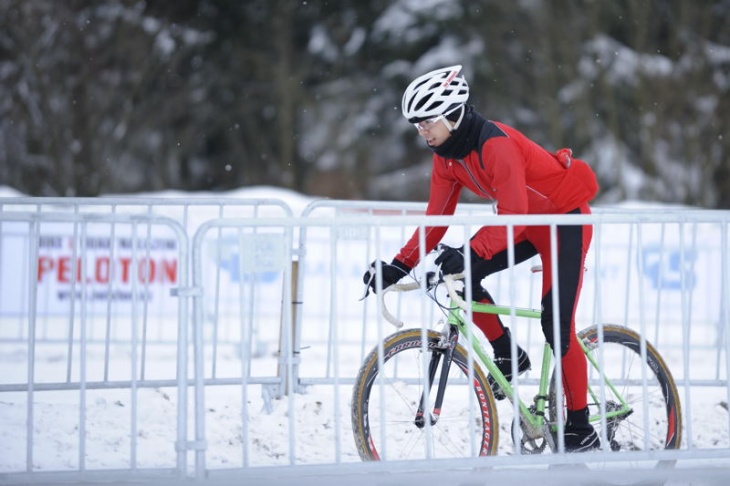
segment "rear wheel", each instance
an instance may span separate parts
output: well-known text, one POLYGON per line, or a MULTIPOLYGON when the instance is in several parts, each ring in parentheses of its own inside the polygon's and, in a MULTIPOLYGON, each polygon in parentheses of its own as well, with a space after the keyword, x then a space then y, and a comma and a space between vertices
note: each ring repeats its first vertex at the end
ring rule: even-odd
POLYGON ((495 454, 497 449, 498 429, 495 403, 485 375, 473 361, 470 369, 467 352, 462 346, 456 345, 448 376, 443 403, 438 418, 434 420, 434 402, 447 346, 443 343, 442 334, 428 330, 424 344, 422 329, 412 329, 399 332, 387 338, 382 345, 382 365, 380 365, 378 347, 372 350, 359 371, 353 391, 352 406, 352 427, 358 451, 363 460, 395 460, 462 457, 495 454), (429 388, 429 394, 423 417, 416 417, 427 378, 429 366, 435 366, 434 382, 429 388))
MULTIPOLYGON (((631 329, 615 325, 603 325, 603 341, 599 342, 599 328, 595 325, 577 334, 588 350, 588 376, 589 382, 588 399, 589 411, 596 431, 601 437, 600 404, 602 390, 605 395, 605 407, 607 415, 605 434, 611 450, 618 452, 625 451, 644 451, 679 448, 681 443, 681 407, 676 385, 669 370, 660 355, 650 343, 645 342, 645 359, 642 359, 641 337, 631 329), (600 373, 593 363, 604 366, 606 379, 614 388, 601 385, 600 373), (625 409, 624 401, 629 411, 618 412, 625 409)), ((553 373, 550 389, 549 419, 553 424, 557 422, 556 377, 553 373)), ((662 467, 672 466, 675 461, 662 461, 658 465, 662 467)))

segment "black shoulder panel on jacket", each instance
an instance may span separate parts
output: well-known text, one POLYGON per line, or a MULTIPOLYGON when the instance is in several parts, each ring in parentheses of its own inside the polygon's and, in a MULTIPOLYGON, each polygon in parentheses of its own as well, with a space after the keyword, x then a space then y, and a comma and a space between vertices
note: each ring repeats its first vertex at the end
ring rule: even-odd
POLYGON ((484 169, 484 166, 482 158, 482 147, 489 139, 497 137, 509 137, 504 131, 491 121, 487 120, 483 125, 479 135, 478 152, 479 160, 481 169, 484 169))
POLYGON ((508 135, 500 128, 496 124, 491 121, 487 120, 483 126, 480 135, 480 140, 482 144, 491 138, 498 137, 507 137, 508 135))

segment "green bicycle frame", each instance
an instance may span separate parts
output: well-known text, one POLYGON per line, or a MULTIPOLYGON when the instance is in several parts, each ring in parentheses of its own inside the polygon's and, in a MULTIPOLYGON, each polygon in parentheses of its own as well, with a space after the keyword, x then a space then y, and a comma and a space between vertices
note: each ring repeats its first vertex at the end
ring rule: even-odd
MULTIPOLYGON (((514 390, 511 384, 504 376, 490 357, 483 350, 478 338, 474 332, 468 332, 467 320, 460 313, 461 309, 456 302, 451 301, 448 323, 457 327, 462 335, 470 337, 472 349, 481 362, 504 392, 508 399, 513 402, 516 398, 521 417, 533 428, 541 428, 545 423, 545 408, 548 386, 549 369, 551 361, 551 352, 549 344, 545 344, 541 369, 541 376, 538 394, 535 405, 536 412, 532 413, 527 406, 520 398, 515 396, 514 390)), ((472 313, 485 313, 501 315, 513 315, 526 318, 539 319, 541 315, 540 311, 532 309, 513 308, 484 303, 472 302, 472 313)))
MULTIPOLYGON (((624 415, 631 410, 629 405, 613 384, 607 377, 603 376, 602 380, 612 393, 615 398, 617 398, 621 405, 621 407, 613 411, 606 410, 605 415, 607 420, 616 417, 624 415)), ((581 340, 578 341, 588 361, 596 370, 600 370, 599 365, 594 356, 589 351, 585 343, 581 340)), ((596 403, 600 403, 600 399, 599 394, 594 391, 589 382, 588 391, 592 398, 596 403)), ((589 422, 595 422, 600 421, 600 415, 589 416, 589 422)))
MULTIPOLYGON (((452 300, 448 317, 448 323, 457 327, 460 333, 466 337, 470 337, 472 349, 481 362, 501 388, 509 400, 513 402, 516 400, 522 418, 530 428, 542 428, 546 424, 545 411, 548 394, 550 365, 552 361, 552 350, 549 344, 545 343, 543 353, 538 393, 535 399, 535 412, 531 411, 525 403, 517 396, 511 384, 497 367, 490 356, 485 353, 475 333, 468 331, 468 321, 461 315, 462 309, 452 300)), ((541 311, 533 309, 519 308, 514 308, 485 303, 472 302, 471 307, 473 313, 484 313, 513 316, 534 319, 540 319, 541 311)), ((614 396, 619 400, 621 407, 615 410, 605 410, 607 420, 624 415, 631 410, 629 405, 608 378, 602 375, 602 380, 614 396)), ((591 354, 583 341, 579 340, 580 345, 589 362, 596 370, 600 370, 599 364, 591 354)), ((589 393, 596 403, 600 403, 599 395, 589 384, 588 389, 589 393)), ((600 415, 594 415, 588 418, 592 422, 600 421, 600 415)), ((553 424, 552 431, 557 428, 553 424)))

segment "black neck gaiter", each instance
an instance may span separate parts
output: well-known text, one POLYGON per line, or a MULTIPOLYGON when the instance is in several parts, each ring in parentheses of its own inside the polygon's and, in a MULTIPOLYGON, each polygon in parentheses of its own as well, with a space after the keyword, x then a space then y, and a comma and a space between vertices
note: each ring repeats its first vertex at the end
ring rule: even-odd
POLYGON ((474 109, 473 105, 466 105, 464 116, 458 129, 454 131, 448 139, 438 147, 430 147, 434 152, 441 157, 453 159, 463 159, 471 151, 477 149, 477 146, 480 132, 486 120, 478 113, 474 109))

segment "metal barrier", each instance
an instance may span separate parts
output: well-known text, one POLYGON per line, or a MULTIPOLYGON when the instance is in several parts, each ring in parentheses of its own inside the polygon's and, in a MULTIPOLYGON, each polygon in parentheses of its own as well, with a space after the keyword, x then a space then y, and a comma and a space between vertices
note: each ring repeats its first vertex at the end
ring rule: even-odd
MULTIPOLYGON (((730 212, 644 209, 598 210, 592 216, 492 217, 488 207, 454 217, 430 218, 417 214, 423 206, 325 201, 311 204, 302 217, 214 217, 203 221, 182 239, 190 238, 190 281, 177 292, 190 304, 192 332, 189 360, 193 404, 184 420, 195 429, 191 434, 177 430, 176 466, 141 468, 130 463, 115 473, 144 478, 163 473, 211 480, 296 477, 357 477, 375 472, 469 471, 486 467, 517 468, 561 464, 571 460, 560 455, 514 456, 508 430, 504 432, 499 456, 443 462, 362 464, 355 449, 350 428, 351 387, 363 356, 394 329, 381 318, 374 299, 358 302, 363 290, 361 276, 370 261, 378 259, 389 261, 413 229, 428 225, 451 226, 445 241, 459 245, 483 224, 531 225, 591 222, 595 229, 578 317, 580 323, 609 322, 631 325, 657 347, 671 368, 683 399, 685 440, 680 450, 658 455, 680 459, 677 475, 702 460, 717 468, 730 466, 729 367, 727 357, 730 351, 728 296, 730 212), (195 457, 194 465, 184 466, 190 453, 195 457)), ((521 307, 538 305, 540 282, 525 268, 519 267, 484 280, 496 300, 521 307)), ((433 307, 414 297, 397 296, 391 305, 407 326, 433 326, 440 316, 433 307)), ((544 340, 538 326, 517 320, 509 323, 520 344, 534 354, 544 340)), ((5 478, 38 477, 33 463, 26 463, 21 471, 4 469, 5 478)), ((144 409, 160 409, 176 400, 155 391, 144 409)), ((638 472, 636 477, 667 478, 673 473, 659 470, 638 472)), ((88 479, 93 468, 55 467, 88 479)), ((591 460, 611 462, 611 453, 596 453, 591 460)), ((139 386, 128 379, 121 387, 139 392, 139 386)), ((510 413, 510 405, 500 408, 500 416, 510 413)), ((90 388, 78 379, 77 390, 90 388)), ((158 359, 175 359, 174 352, 158 359)), ((637 453, 637 463, 648 458, 637 453)), ((526 384, 537 377, 528 373, 526 384)), ((0 392, 17 393, 1 387, 0 392)))
MULTIPOLYGON (((230 198, 195 197, 187 198, 131 197, 77 198, 42 198, 21 197, 17 198, 0 198, 0 215, 22 212, 64 214, 95 215, 102 218, 106 215, 155 215, 171 218, 183 227, 190 238, 200 225, 211 219, 229 217, 243 217, 260 218, 293 216, 292 209, 282 200, 267 198, 238 199, 230 198)), ((53 231, 40 242, 42 251, 41 276, 49 286, 48 280, 55 280, 57 284, 68 284, 57 280, 63 278, 71 257, 69 249, 63 246, 76 237, 72 232, 53 231)), ((0 340, 24 339, 24 313, 10 306, 7 297, 8 287, 17 287, 21 292, 29 287, 30 282, 24 281, 18 287, 5 273, 0 278, 0 315, 3 319, 0 329, 0 340)), ((65 315, 65 309, 55 312, 57 306, 52 299, 52 295, 48 295, 39 317, 38 341, 54 341, 60 338, 51 332, 53 325, 50 318, 55 314, 65 315)), ((172 243, 160 239, 152 240, 150 250, 153 260, 160 259, 164 261, 172 243)), ((97 242, 96 252, 105 256, 109 249, 105 245, 116 239, 113 225, 109 234, 97 242)), ((159 333, 148 338, 153 341, 175 345, 177 336, 167 336, 161 328, 159 333)), ((100 308, 92 308, 93 313, 105 312, 105 295, 95 294, 95 300, 102 304, 100 308)), ((19 245, 25 237, 23 234, 9 235, 7 229, 0 226, 0 230, 19 245)), ((96 277, 91 283, 93 287, 104 291, 110 282, 99 282, 96 277)), ((225 272, 234 262, 221 261, 216 268, 218 272, 225 272)), ((153 310, 163 315, 165 310, 164 306, 153 310)), ((120 273, 114 277, 118 280, 126 277, 120 273)), ((19 295, 18 300, 27 299, 27 295, 19 295)), ((93 335, 88 338, 93 341, 98 338, 93 335)), ((211 277, 217 279, 219 275, 211 277)))
MULTIPOLYGON (((26 481, 75 474, 85 477, 113 477, 186 476, 189 451, 201 445, 188 439, 188 379, 188 354, 189 298, 189 238, 202 223, 217 217, 291 217, 291 208, 279 199, 170 198, 119 198, 0 198, 0 356, 5 356, 0 381, 1 410, 0 459, 0 477, 10 470, 12 478, 26 481), (143 404, 152 402, 165 413, 162 417, 152 416, 143 404), (61 458, 46 445, 58 442, 67 453, 61 458), (125 424, 125 428, 106 434, 104 425, 125 424), (64 425, 55 427, 53 416, 64 413, 64 425), (65 423, 68 416, 77 418, 65 423)), ((212 279, 231 266, 219 258, 212 279)), ((278 319, 278 310, 270 318, 278 319)))
POLYGON ((167 217, 144 214, 45 213, 0 212, 2 272, 17 277, 15 288, 2 288, 4 303, 18 313, 23 324, 20 334, 8 329, 5 322, 0 323, 5 360, 0 387, 3 409, 3 458, 19 462, 4 463, 2 472, 19 481, 45 481, 73 471, 86 477, 105 476, 112 470, 123 470, 122 475, 179 475, 187 470, 187 394, 188 302, 183 292, 177 300, 170 299, 169 291, 188 279, 188 242, 181 224, 167 217), (144 403, 152 396, 161 397, 166 408, 163 424, 146 419, 144 403), (154 241, 168 242, 166 254, 174 263, 163 269, 164 260, 151 258, 154 241), (149 337, 161 328, 176 344, 159 348, 149 337), (100 455, 99 442, 113 444, 117 462, 108 464, 109 454, 100 455), (48 270, 56 273, 64 286, 41 286, 48 270), (60 447, 70 453, 61 458, 49 445, 59 440, 59 435, 65 439, 60 447), (166 445, 164 455, 151 452, 152 440, 162 440, 166 445), (166 307, 166 314, 157 316, 149 309, 157 304, 166 307), (68 251, 68 257, 50 257, 55 250, 68 251), (42 331, 39 314, 47 313, 42 331), (110 424, 125 424, 110 432, 110 424), (21 456, 10 451, 24 451, 21 456))
MULTIPOLYGON (((299 395, 285 395, 264 419, 250 420, 263 405, 248 391, 242 417, 248 417, 242 442, 234 455, 225 456, 231 441, 207 446, 205 468, 211 478, 243 468, 242 473, 265 465, 344 464, 357 470, 359 460, 349 432, 350 388, 364 354, 394 329, 380 319, 374 301, 357 304, 362 292, 361 274, 371 259, 390 260, 410 229, 426 225, 452 225, 451 241, 461 241, 485 223, 536 224, 576 222, 573 216, 533 218, 501 217, 497 222, 482 215, 435 219, 412 215, 395 215, 386 209, 361 213, 328 206, 323 218, 310 216, 292 221, 228 221, 232 228, 252 232, 270 229, 300 231, 299 275, 292 319, 296 322, 293 352, 281 362, 290 365, 299 395)), ((590 255, 579 320, 586 325, 597 321, 627 323, 653 342, 668 361, 681 390, 686 417, 686 443, 677 455, 686 459, 728 458, 730 421, 722 413, 728 392, 726 356, 729 348, 724 331, 728 326, 727 293, 728 255, 728 213, 696 211, 599 211, 582 219, 597 226, 590 255), (710 414, 717 437, 707 443, 701 417, 710 414)), ((530 272, 523 270, 524 277, 507 273, 486 283, 497 299, 520 305, 539 302, 539 288, 530 272)), ((431 307, 402 296, 393 304, 408 325, 432 325, 438 320, 431 307)), ((517 322, 512 326, 522 345, 534 349, 544 339, 536 327, 517 322)), ((221 389, 211 408, 217 410, 233 400, 221 389)), ((504 456, 493 464, 518 466, 524 458, 504 456)), ((555 455, 529 461, 560 462, 555 455)), ((512 453, 508 439, 502 453, 512 453)), ((247 383, 264 380, 249 375, 247 383)), ((208 414, 209 425, 218 422, 208 414)))

